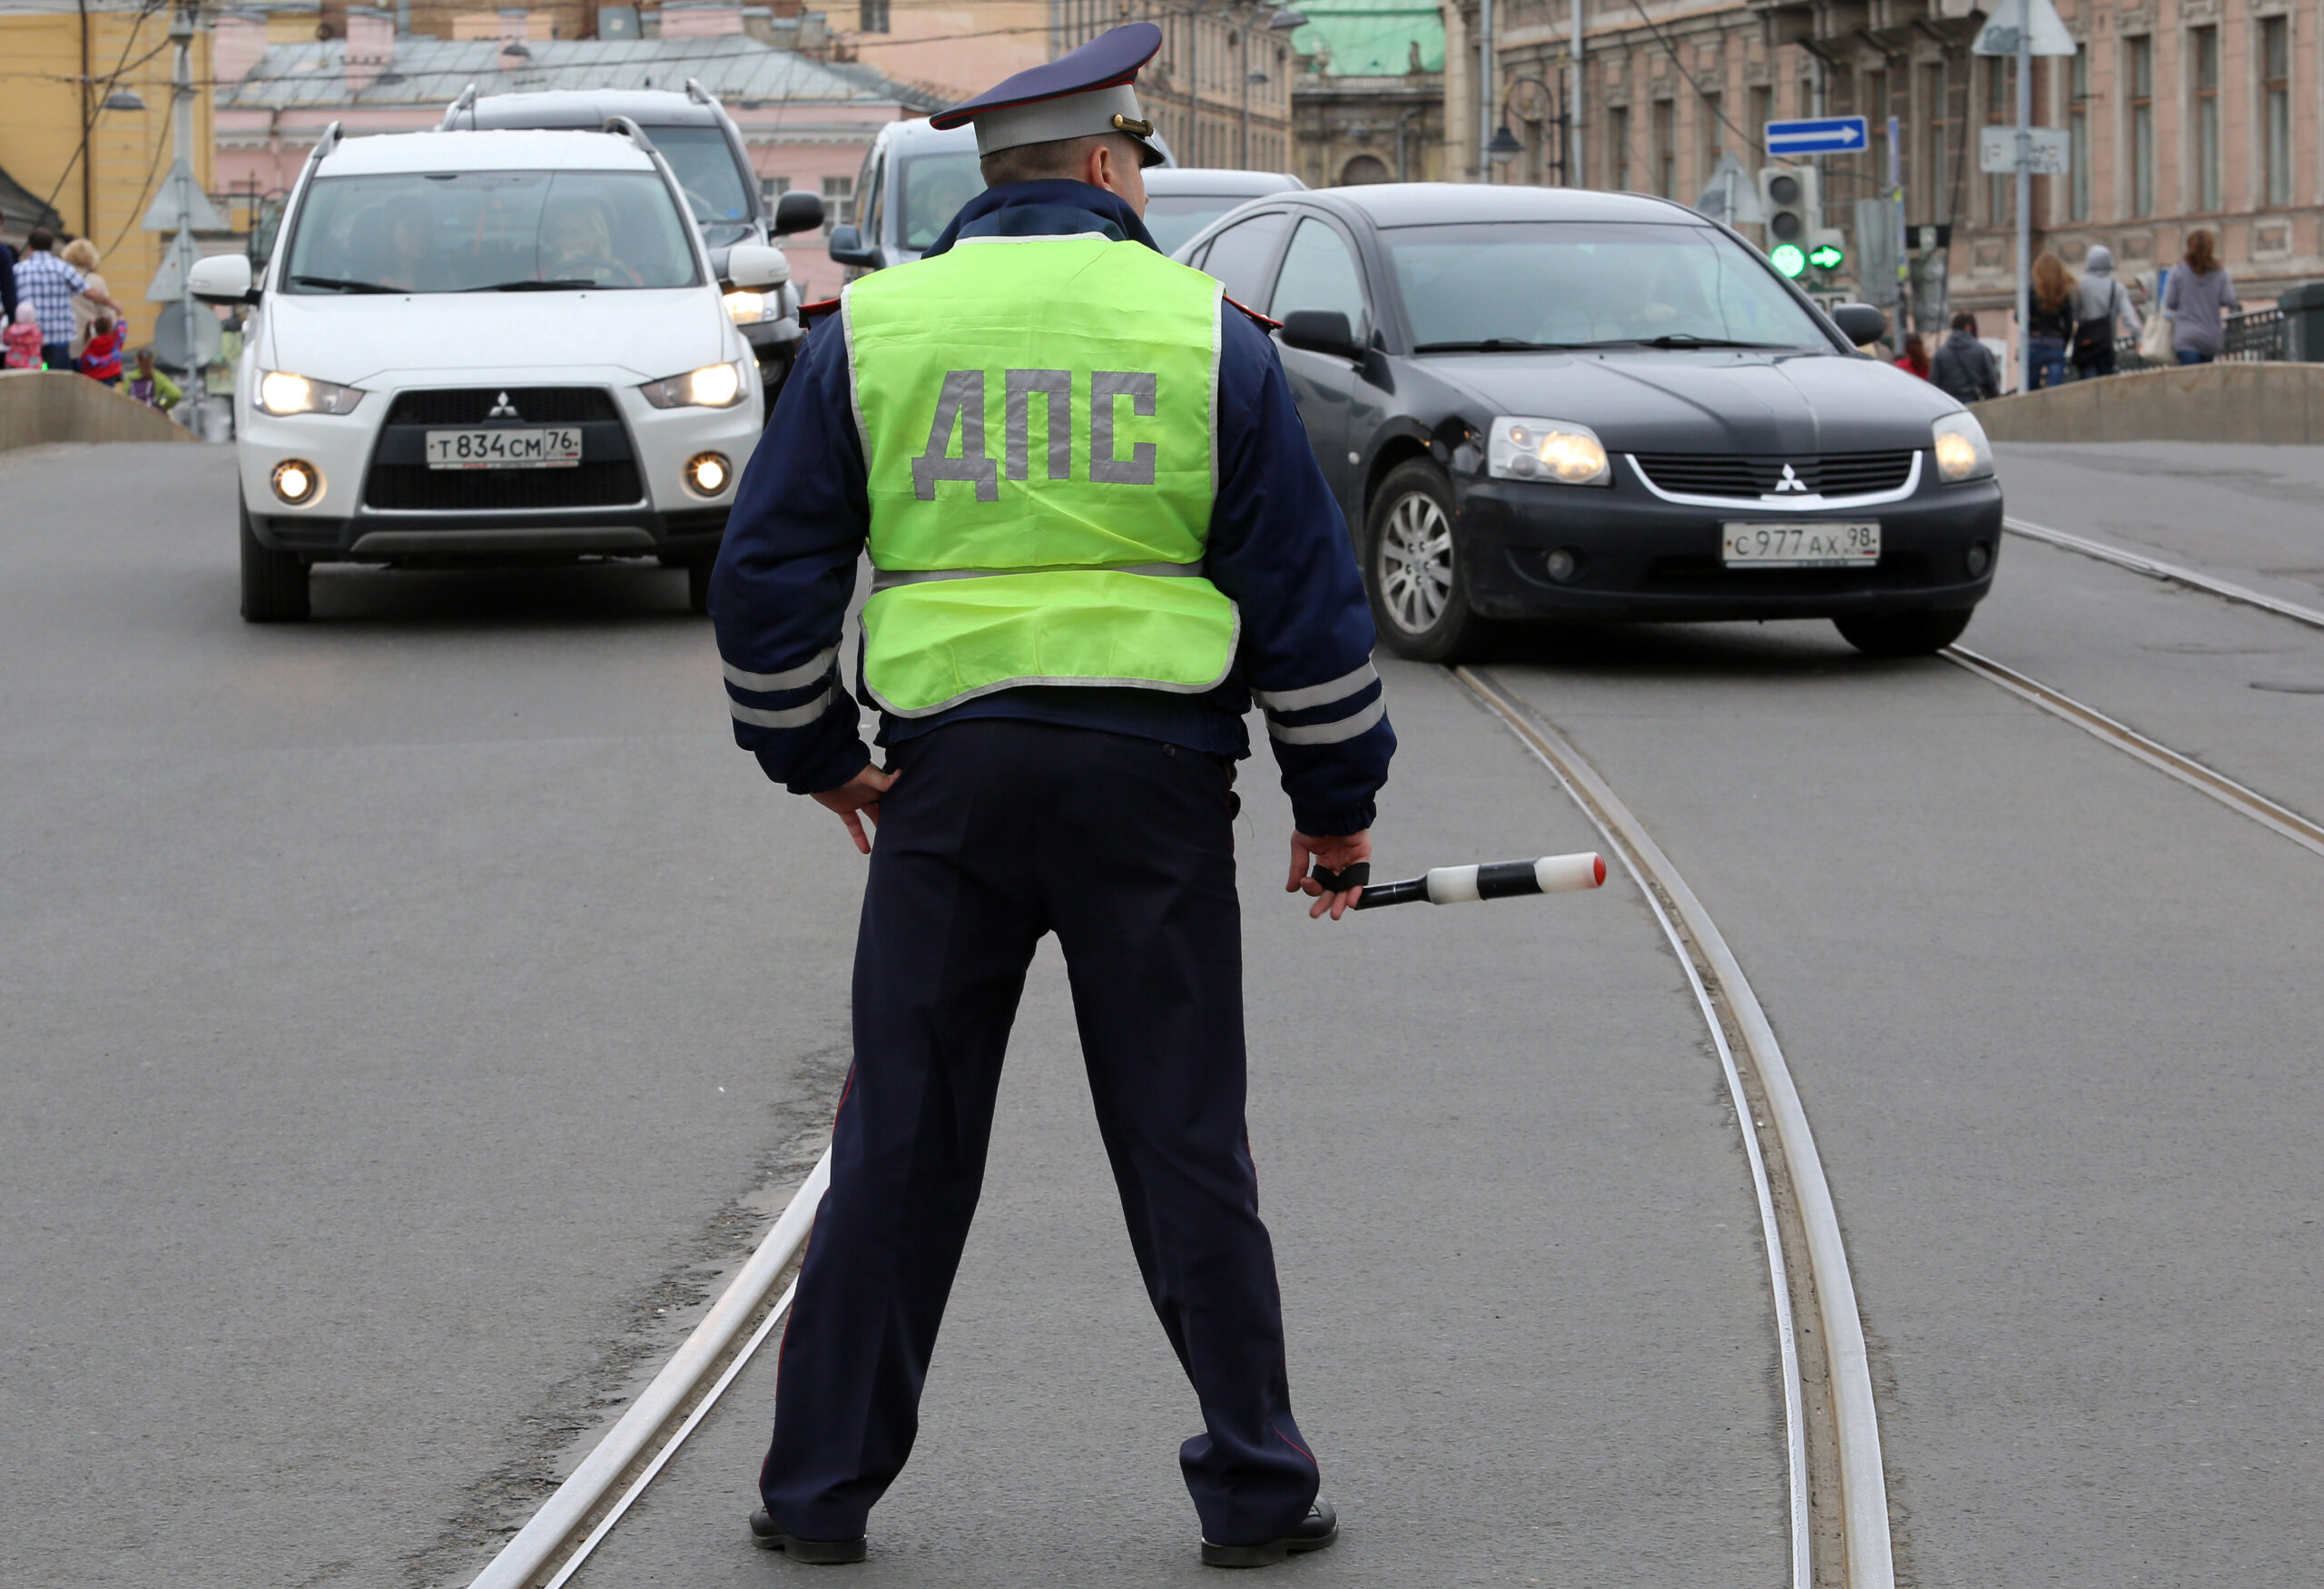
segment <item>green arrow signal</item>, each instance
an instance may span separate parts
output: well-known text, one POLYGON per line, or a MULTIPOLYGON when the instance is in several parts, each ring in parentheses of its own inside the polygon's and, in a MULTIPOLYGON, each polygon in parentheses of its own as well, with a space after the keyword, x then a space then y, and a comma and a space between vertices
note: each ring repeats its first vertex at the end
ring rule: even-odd
POLYGON ((1786 242, 1778 244, 1769 251, 1769 260, 1777 271, 1788 278, 1797 278, 1807 267, 1807 256, 1800 247, 1793 243, 1786 242))
POLYGON ((1807 262, 1820 270, 1828 271, 1836 269, 1844 262, 1845 254, 1839 247, 1827 243, 1818 248, 1807 257, 1807 262))

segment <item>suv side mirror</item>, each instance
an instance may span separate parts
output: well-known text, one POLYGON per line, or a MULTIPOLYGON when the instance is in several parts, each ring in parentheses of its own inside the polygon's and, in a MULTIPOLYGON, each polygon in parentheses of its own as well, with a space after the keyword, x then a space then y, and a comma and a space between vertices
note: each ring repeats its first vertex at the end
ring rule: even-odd
POLYGON ((825 211, 821 195, 812 192, 793 191, 779 195, 771 227, 772 234, 781 236, 822 228, 825 219, 825 211))
POLYGON ((1829 312, 1833 321, 1851 344, 1858 347, 1876 341, 1887 332, 1887 321, 1885 312, 1876 306, 1861 303, 1841 303, 1834 306, 1829 312))
POLYGON ((192 296, 202 302, 215 304, 239 304, 254 301, 252 271, 249 260, 241 253, 209 256, 194 262, 189 273, 189 284, 192 296))
POLYGON ((834 262, 846 266, 877 268, 880 263, 876 249, 866 244, 858 227, 852 224, 840 224, 833 229, 827 243, 827 253, 834 262))
POLYGON ((1346 314, 1338 311, 1307 310, 1289 311, 1280 329, 1281 339, 1285 346, 1353 360, 1364 358, 1364 350, 1357 343, 1346 314))
POLYGON ((724 278, 735 289, 757 291, 778 286, 790 280, 791 272, 787 259, 780 249, 766 244, 735 243, 727 252, 724 278))

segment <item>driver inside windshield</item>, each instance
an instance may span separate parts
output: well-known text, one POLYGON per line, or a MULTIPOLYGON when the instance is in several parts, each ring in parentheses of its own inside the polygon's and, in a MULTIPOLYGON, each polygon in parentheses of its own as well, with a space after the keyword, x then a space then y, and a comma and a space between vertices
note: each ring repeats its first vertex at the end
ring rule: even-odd
POLYGON ((434 285, 433 252, 429 215, 426 205, 416 198, 395 198, 375 212, 373 223, 375 242, 364 252, 380 262, 375 278, 379 284, 409 291, 426 291, 434 285))
POLYGON ((597 285, 638 286, 643 279, 615 256, 606 215, 593 198, 557 197, 546 207, 541 228, 542 245, 547 260, 540 279, 551 281, 586 281, 597 285))

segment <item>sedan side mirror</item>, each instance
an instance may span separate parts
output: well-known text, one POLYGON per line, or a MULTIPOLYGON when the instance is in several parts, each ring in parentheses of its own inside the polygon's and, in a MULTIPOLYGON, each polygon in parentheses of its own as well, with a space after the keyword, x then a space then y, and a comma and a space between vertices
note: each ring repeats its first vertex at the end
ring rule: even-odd
POLYGON ((846 266, 877 268, 880 262, 876 249, 866 245, 857 225, 841 224, 833 229, 827 244, 827 252, 833 262, 846 266))
POLYGON ((238 304, 254 301, 252 271, 248 258, 239 252, 208 257, 194 262, 189 273, 189 287, 193 297, 202 302, 214 304, 238 304))
POLYGON ((811 192, 785 192, 779 197, 771 228, 773 235, 782 236, 821 228, 824 224, 825 212, 821 195, 811 192))
POLYGON ((1357 343, 1347 315, 1340 311, 1305 310, 1287 312, 1280 330, 1281 340, 1285 346, 1353 360, 1361 359, 1364 352, 1357 343))
POLYGON ((1888 331, 1886 313, 1876 306, 1861 303, 1842 303, 1833 307, 1830 311, 1832 320, 1851 345, 1859 347, 1878 340, 1888 331))
POLYGON ((727 252, 724 274, 726 281, 735 289, 758 291, 779 286, 791 279, 791 269, 782 250, 764 244, 735 243, 727 252))

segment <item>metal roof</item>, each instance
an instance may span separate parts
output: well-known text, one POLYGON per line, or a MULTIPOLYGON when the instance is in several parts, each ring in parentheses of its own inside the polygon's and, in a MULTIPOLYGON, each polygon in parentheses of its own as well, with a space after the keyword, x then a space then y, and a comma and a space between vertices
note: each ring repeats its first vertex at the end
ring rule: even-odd
MULTIPOLYGON (((681 90, 691 77, 733 109, 790 104, 881 104, 922 110, 938 108, 945 102, 858 64, 825 63, 738 34, 708 38, 527 41, 527 58, 505 62, 502 41, 401 36, 378 77, 354 94, 348 91, 345 40, 271 45, 241 80, 216 90, 219 109, 246 108, 444 106, 472 83, 481 95, 547 90, 681 90)), ((373 69, 359 63, 358 78, 373 69)))
POLYGON ((1292 35, 1294 48, 1299 54, 1313 57, 1315 68, 1327 77, 1372 76, 1406 76, 1413 69, 1413 46, 1418 45, 1420 71, 1439 74, 1444 69, 1445 36, 1442 15, 1436 6, 1410 0, 1315 0, 1298 8, 1308 22, 1292 35))

